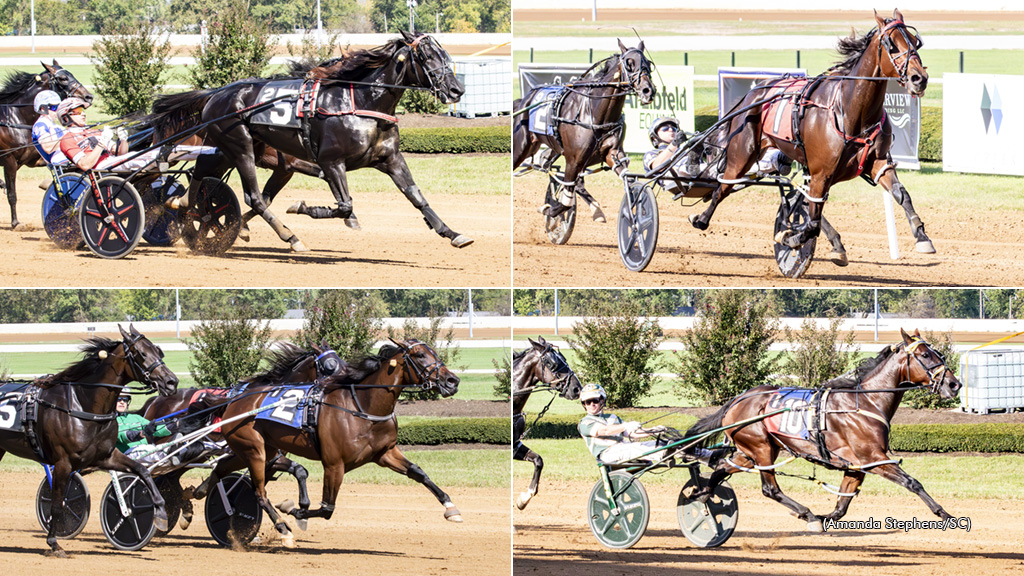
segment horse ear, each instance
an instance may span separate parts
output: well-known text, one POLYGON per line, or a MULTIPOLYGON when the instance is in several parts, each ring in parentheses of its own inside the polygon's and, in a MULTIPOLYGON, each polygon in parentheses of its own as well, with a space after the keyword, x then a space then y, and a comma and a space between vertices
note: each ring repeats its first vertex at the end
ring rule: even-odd
POLYGON ((627 47, 622 43, 620 39, 617 39, 618 45, 621 53, 625 53, 627 51, 627 47))
POLYGON ((919 329, 915 328, 914 335, 916 338, 921 339, 922 337, 919 331, 919 329))
POLYGON ((541 336, 538 336, 538 340, 540 344, 545 345, 547 344, 546 340, 541 336))
POLYGON ((127 338, 131 335, 130 334, 126 332, 120 324, 118 324, 118 327, 121 334, 123 338, 127 338))
POLYGON ((407 42, 411 42, 414 40, 415 36, 409 32, 403 29, 400 31, 403 37, 407 42))
MULTIPOLYGON (((45 62, 41 62, 42 65, 46 71, 52 74, 56 72, 55 68, 51 66, 46 64, 45 62)), ((54 59, 54 65, 56 65, 56 61, 54 59)))
POLYGON ((912 337, 901 327, 900 330, 901 335, 903 339, 906 344, 911 344, 913 341, 912 337))
POLYGON ((876 21, 878 27, 880 31, 881 30, 885 27, 885 23, 884 19, 879 16, 876 9, 875 11, 874 9, 874 17, 876 21))
POLYGON ((408 347, 403 343, 398 341, 393 338, 389 337, 389 340, 393 343, 400 349, 404 351, 408 351, 408 347))
POLYGON ((642 40, 637 47, 637 51, 638 50, 643 54, 645 50, 644 43, 642 40))
POLYGON ((903 21, 903 16, 901 12, 896 8, 894 8, 893 17, 894 19, 899 21, 903 21))
POLYGON ((140 334, 134 326, 133 321, 131 324, 130 322, 129 330, 132 335, 138 335, 140 334))
POLYGON ((58 67, 60 66, 55 58, 52 61, 52 63, 54 67, 58 67))

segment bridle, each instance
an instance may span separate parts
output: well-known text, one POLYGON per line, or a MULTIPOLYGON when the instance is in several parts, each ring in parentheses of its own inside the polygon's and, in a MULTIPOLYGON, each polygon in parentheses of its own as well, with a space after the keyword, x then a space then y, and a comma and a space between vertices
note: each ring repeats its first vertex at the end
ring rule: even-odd
POLYGON ((925 386, 934 394, 938 394, 938 389, 942 384, 949 369, 946 365, 943 357, 932 346, 922 339, 914 338, 913 342, 905 345, 904 351, 907 355, 906 370, 906 377, 905 381, 910 382, 910 371, 911 367, 910 362, 912 358, 924 370, 928 377, 928 384, 925 386), (937 363, 930 366, 926 366, 919 355, 913 353, 917 348, 922 345, 939 359, 937 363))
POLYGON ((426 73, 430 86, 430 91, 436 98, 446 83, 446 74, 451 73, 453 61, 448 53, 438 47, 431 37, 424 34, 414 39, 411 43, 407 43, 412 55, 411 59, 414 66, 418 66, 426 73), (426 46, 433 46, 433 55, 437 57, 437 64, 432 67, 428 66, 432 55, 427 52, 426 46))
POLYGON ((125 337, 122 341, 123 355, 128 362, 137 380, 144 385, 143 392, 151 392, 157 389, 157 384, 152 380, 152 375, 156 370, 162 366, 166 367, 161 353, 157 359, 145 366, 142 365, 145 361, 145 356, 143 352, 139 351, 135 344, 146 337, 141 334, 136 334, 125 337))
POLYGON ((421 390, 425 391, 435 388, 440 388, 440 370, 446 366, 436 354, 432 352, 433 360, 431 364, 424 366, 411 357, 411 351, 416 345, 421 345, 429 349, 426 345, 415 339, 406 341, 412 345, 406 346, 395 342, 402 351, 402 359, 405 369, 412 372, 416 377, 418 381, 415 386, 419 386, 421 390))
POLYGON ((923 45, 923 41, 915 28, 909 27, 901 20, 888 21, 880 31, 878 50, 880 59, 883 46, 894 69, 899 75, 898 82, 902 87, 907 87, 909 64, 915 55, 920 60, 918 51, 923 45), (892 37, 896 32, 902 36, 908 49, 900 52, 892 37), (902 58, 902 65, 896 62, 902 58))
POLYGON ((331 349, 327 349, 315 358, 315 363, 318 377, 326 377, 335 375, 345 364, 335 350, 331 349))
POLYGON ((620 71, 623 77, 627 78, 628 86, 633 93, 639 93, 640 87, 640 82, 645 73, 650 80, 651 70, 650 61, 646 59, 644 53, 638 48, 634 47, 628 49, 620 55, 619 60, 620 71), (639 60, 639 64, 636 70, 630 71, 629 67, 634 62, 629 57, 630 53, 636 53, 639 60))
POLYGON ((541 363, 557 377, 551 381, 540 380, 544 383, 548 385, 565 397, 568 391, 568 386, 571 379, 576 375, 568 364, 563 355, 558 352, 556 347, 549 343, 541 355, 541 363))

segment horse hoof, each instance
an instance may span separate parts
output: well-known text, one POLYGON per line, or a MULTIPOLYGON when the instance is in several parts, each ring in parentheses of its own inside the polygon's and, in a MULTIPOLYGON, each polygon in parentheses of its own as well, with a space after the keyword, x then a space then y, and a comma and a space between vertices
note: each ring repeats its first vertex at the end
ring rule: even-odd
POLYGON ((300 201, 292 204, 286 209, 286 213, 293 214, 299 214, 306 206, 304 201, 300 201))
POLYGON ((807 523, 807 528, 810 532, 817 533, 823 533, 824 531, 822 523, 820 519, 816 519, 807 523))
POLYGON ((350 217, 345 219, 346 226, 353 230, 362 230, 358 220, 354 215, 350 217))
POLYGON ((305 252, 309 251, 308 247, 298 238, 294 238, 291 243, 291 250, 298 253, 305 252))
POLYGON ((917 242, 915 246, 917 252, 929 254, 937 253, 933 243, 929 240, 917 242))
POLYGON ((460 234, 451 240, 451 245, 457 248, 463 248, 472 244, 474 240, 470 238, 460 234))
POLYGON ((773 239, 776 244, 784 245, 789 236, 793 233, 788 230, 782 230, 775 235, 773 239))
POLYGON ((832 251, 829 256, 830 261, 836 265, 841 267, 845 267, 849 264, 846 252, 832 251))
POLYGON ((537 209, 540 214, 542 214, 546 215, 549 208, 550 208, 550 204, 544 204, 537 209))
POLYGON ((704 231, 708 229, 708 223, 704 222, 700 219, 700 215, 692 214, 689 217, 689 221, 694 228, 704 231))
POLYGON ((59 547, 46 552, 46 555, 50 557, 64 559, 70 558, 66 551, 65 551, 59 547))
POLYGON ((290 549, 295 547, 294 536, 290 533, 281 536, 281 542, 284 547, 290 549))
POLYGON ((300 518, 302 519, 296 519, 296 524, 299 529, 303 531, 306 531, 308 527, 308 519, 304 518, 300 518))
POLYGON ((280 511, 287 514, 296 508, 295 502, 289 499, 287 499, 276 506, 280 511))
POLYGON ((192 518, 183 515, 179 517, 178 524, 181 530, 185 530, 190 526, 192 518))
POLYGON ((533 495, 528 492, 522 492, 517 498, 515 504, 519 510, 525 510, 533 495))
POLYGON ((606 223, 606 217, 601 207, 596 204, 592 206, 592 217, 593 221, 601 223, 606 223))
POLYGON ((157 513, 154 516, 153 522, 157 530, 161 532, 169 532, 169 526, 168 519, 165 512, 161 509, 158 509, 157 513))
POLYGON ((456 507, 452 506, 446 508, 444 515, 445 519, 452 522, 461 523, 463 522, 462 516, 460 511, 456 507))
POLYGON ((246 242, 250 242, 250 231, 247 225, 243 225, 238 232, 237 238, 246 242))
POLYGON ((169 209, 178 210, 183 208, 187 208, 187 203, 183 196, 175 196, 165 202, 164 206, 169 209))

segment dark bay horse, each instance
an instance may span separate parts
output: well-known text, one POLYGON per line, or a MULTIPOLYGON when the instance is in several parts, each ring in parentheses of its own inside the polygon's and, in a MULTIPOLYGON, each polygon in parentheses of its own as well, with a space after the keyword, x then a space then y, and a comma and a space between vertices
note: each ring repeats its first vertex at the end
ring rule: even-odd
POLYGON ((52 66, 42 63, 44 71, 36 74, 20 71, 10 73, 0 91, 0 158, 4 171, 4 182, 0 183, 0 187, 5 186, 10 207, 12 230, 20 224, 16 212, 16 173, 21 166, 41 166, 45 165, 32 142, 31 130, 39 115, 33 110, 33 100, 42 90, 53 90, 62 98, 75 96, 91 103, 94 96, 69 72, 53 60, 52 66))
MULTIPOLYGON (((449 54, 429 35, 404 33, 381 47, 355 52, 324 63, 306 73, 305 79, 319 82, 315 113, 307 114, 301 129, 252 123, 248 111, 267 105, 258 99, 262 90, 272 79, 245 80, 216 89, 173 95, 182 128, 198 125, 196 111, 200 122, 212 122, 207 128, 207 143, 218 147, 222 154, 200 157, 188 196, 172 203, 171 208, 187 207, 203 176, 219 177, 233 166, 239 170, 246 202, 296 251, 308 250, 299 238, 268 209, 255 177, 255 161, 268 146, 290 156, 316 164, 322 171, 338 204, 334 207, 308 207, 302 202, 294 211, 316 218, 350 218, 353 209, 346 178, 347 171, 370 167, 386 173, 424 217, 429 227, 461 249, 474 241, 448 228, 432 209, 414 181, 399 147, 399 135, 395 110, 406 88, 427 88, 445 104, 459 101, 465 89, 454 75, 449 54)), ((296 106, 298 99, 276 101, 280 106, 296 106)))
MULTIPOLYGON (((863 36, 839 40, 838 51, 846 59, 822 75, 809 80, 798 94, 793 95, 802 118, 795 122, 792 139, 781 138, 768 128, 774 118, 789 123, 795 114, 767 114, 769 105, 754 106, 748 111, 735 117, 729 125, 726 165, 721 180, 727 181, 742 178, 767 147, 774 147, 806 167, 811 182, 805 196, 808 201, 808 220, 802 228, 780 232, 775 241, 796 249, 817 236, 821 232, 823 207, 832 185, 861 176, 884 187, 905 210, 919 252, 934 254, 935 250, 911 201, 910 195, 899 181, 890 154, 892 132, 883 108, 888 78, 894 78, 913 95, 922 96, 927 88, 928 75, 918 53, 922 43, 915 30, 904 23, 902 14, 896 9, 892 19, 884 20, 875 13, 876 27, 863 36)), ((689 216, 694 228, 706 230, 719 203, 730 194, 733 184, 721 183, 712 194, 710 204, 702 214, 689 216)), ((752 105, 784 89, 793 79, 774 79, 756 87, 742 100, 737 109, 752 105)), ((832 259, 838 263, 845 260, 845 251, 837 234, 830 237, 833 247, 832 259)))
POLYGON ((718 411, 700 420, 685 435, 689 437, 769 413, 781 406, 791 406, 793 411, 730 429, 725 434, 739 453, 718 461, 709 482, 696 496, 709 497, 719 483, 730 474, 743 470, 760 471, 763 494, 786 506, 812 530, 821 532, 823 520, 838 520, 845 515, 867 472, 879 475, 917 494, 937 516, 946 520, 951 516, 926 493, 921 484, 902 469, 898 461, 888 458, 890 422, 906 390, 922 386, 945 398, 955 398, 962 385, 947 367, 943 358, 915 331, 913 337, 901 329, 903 342, 886 348, 874 358, 866 359, 851 373, 827 382, 820 389, 789 389, 766 385, 753 388, 732 399, 718 411), (835 510, 824 518, 783 494, 776 480, 775 463, 782 449, 793 455, 844 473, 835 510), (777 403, 773 398, 793 390, 819 393, 810 404, 777 403), (792 426, 783 423, 783 417, 791 421, 795 418, 811 424, 794 436, 792 426))
MULTIPOLYGON (((7 451, 17 456, 53 466, 52 494, 64 495, 71 473, 98 469, 134 473, 144 481, 149 490, 156 508, 154 521, 158 529, 167 530, 167 516, 164 509, 164 501, 145 466, 115 449, 118 435, 115 407, 117 397, 128 383, 138 380, 149 390, 155 389, 162 395, 174 393, 179 379, 164 364, 162 350, 130 326, 129 331, 121 330, 122 340, 118 341, 98 337, 87 340, 82 349, 84 357, 57 374, 39 379, 23 391, 25 401, 36 407, 37 415, 34 421, 30 418, 18 429, 0 429, 0 459, 7 451)), ((66 508, 62 498, 55 503, 46 541, 54 556, 67 557, 57 540, 55 527, 63 525, 66 508)))
MULTIPOLYGON (((283 382, 312 382, 342 373, 348 365, 325 343, 313 346, 311 351, 284 342, 275 350, 271 352, 269 368, 236 386, 239 394, 250 387, 265 386, 283 382)), ((138 413, 150 421, 174 415, 186 415, 191 405, 196 404, 195 412, 201 412, 206 403, 204 393, 216 397, 234 396, 233 389, 219 388, 210 389, 186 388, 167 396, 156 396, 149 398, 138 413)), ((267 474, 288 473, 296 479, 299 489, 299 508, 309 509, 310 503, 306 482, 309 473, 304 467, 280 453, 268 462, 267 474)), ((194 496, 194 490, 183 491, 182 512, 179 523, 183 530, 190 525, 194 514, 190 496, 194 496)), ((244 468, 247 463, 234 456, 218 463, 221 477, 231 472, 244 468)), ((180 478, 188 469, 183 469, 170 475, 180 484, 180 478)), ((222 436, 216 433, 209 436, 217 441, 222 436)), ((198 429, 201 425, 194 425, 190 428, 198 429)))
MULTIPOLYGON (((544 340, 541 336, 537 341, 529 339, 531 347, 514 354, 512 370, 513 456, 515 460, 531 462, 534 466, 534 472, 529 488, 517 497, 516 506, 522 511, 537 492, 543 465, 541 456, 526 446, 521 440, 526 432, 525 406, 532 392, 549 391, 559 395, 568 400, 578 400, 582 385, 558 348, 544 340)), ((547 410, 546 406, 537 419, 547 410)))
MULTIPOLYGON (((223 426, 223 432, 232 450, 247 463, 261 506, 270 515, 286 546, 293 546, 293 535, 267 497, 265 486, 265 459, 268 451, 279 450, 324 463, 323 498, 320 508, 314 510, 288 509, 288 513, 300 520, 317 517, 328 519, 334 514, 336 498, 346 472, 372 462, 404 475, 424 485, 445 507, 445 519, 461 523, 461 514, 449 497, 415 464, 408 460, 397 446, 397 421, 394 410, 400 394, 411 387, 426 390, 437 389, 444 398, 456 394, 460 379, 448 369, 429 346, 415 339, 381 347, 379 353, 350 364, 344 374, 324 379, 324 393, 315 434, 266 419, 245 418, 223 426)), ((267 396, 280 388, 266 386, 251 389, 241 397, 223 402, 225 421, 258 408, 267 396)), ((219 477, 216 469, 197 491, 214 486, 219 477)))
MULTIPOLYGON (((536 88, 513 103, 513 170, 536 153, 543 144, 552 150, 549 163, 559 156, 564 156, 566 163, 564 172, 567 192, 577 193, 592 207, 594 220, 605 221, 599 204, 585 189, 583 179, 580 175, 588 166, 605 163, 620 176, 628 167, 628 158, 622 149, 624 126, 621 121, 623 107, 628 94, 637 94, 642 105, 650 104, 657 90, 650 77, 651 65, 645 55, 643 41, 636 48, 628 48, 619 40, 620 54, 615 54, 596 64, 576 81, 568 83, 552 108, 553 135, 540 134, 529 131, 529 109, 541 103, 541 88, 536 88)), ((561 206, 545 206, 545 214, 554 218, 572 205, 562 200, 561 206)))

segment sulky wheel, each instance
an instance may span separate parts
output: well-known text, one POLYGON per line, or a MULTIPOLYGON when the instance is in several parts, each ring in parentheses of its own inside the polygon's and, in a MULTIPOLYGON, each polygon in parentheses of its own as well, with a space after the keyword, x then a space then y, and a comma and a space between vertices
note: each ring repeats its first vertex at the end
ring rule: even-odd
POLYGON ((680 528, 686 538, 698 547, 707 548, 716 547, 727 541, 733 533, 738 522, 738 506, 735 493, 727 481, 723 481, 715 489, 710 499, 705 503, 690 497, 698 489, 696 477, 702 486, 707 484, 709 477, 693 474, 681 490, 677 502, 677 517, 680 528))
POLYGON ((156 530, 156 536, 163 536, 169 533, 173 529, 181 514, 182 510, 182 505, 184 500, 183 491, 180 485, 179 475, 172 474, 170 475, 153 478, 165 502, 165 509, 168 519, 168 531, 156 530))
POLYGON ((140 550, 155 536, 156 528, 154 523, 155 507, 152 496, 141 478, 131 473, 121 473, 116 476, 125 501, 125 511, 120 506, 113 479, 105 490, 100 507, 101 526, 105 536, 112 545, 120 550, 131 551, 140 550))
POLYGON ((42 204, 42 221, 45 232, 60 249, 72 250, 81 247, 83 243, 80 227, 76 217, 82 197, 90 187, 88 179, 80 174, 62 174, 55 179, 46 190, 42 204))
MULTIPOLYGON (((56 534, 57 538, 75 538, 85 527, 90 515, 91 499, 88 489, 79 473, 75 472, 70 476, 65 499, 65 514, 64 521, 57 527, 56 534)), ((38 489, 36 499, 36 514, 38 522, 44 531, 48 532, 51 518, 52 498, 50 481, 49 477, 44 477, 38 489)))
MULTIPOLYGON (((573 232, 577 213, 577 195, 572 193, 572 203, 563 213, 553 217, 545 214, 545 230, 551 242, 557 245, 563 245, 568 241, 573 232)), ((559 198, 565 190, 565 186, 553 177, 550 176, 545 198, 545 206, 558 206, 560 202, 559 198)))
POLYGON ((603 481, 597 482, 591 492, 588 502, 588 522, 593 533, 600 543, 606 547, 621 549, 630 548, 640 540, 646 530, 650 515, 650 503, 645 490, 639 480, 625 471, 615 471, 608 474, 612 493, 618 493, 623 487, 629 485, 614 499, 619 513, 615 514, 609 504, 603 481))
MULTIPOLYGON (((804 274, 812 262, 817 238, 813 238, 804 244, 796 248, 775 242, 774 247, 775 256, 779 269, 785 277, 798 278, 804 274)), ((780 205, 774 227, 774 238, 778 239, 780 232, 802 230, 808 220, 807 202, 800 191, 792 190, 785 195, 780 205)))
POLYGON ((632 185, 624 195, 620 206, 617 224, 618 245, 621 259, 627 269, 636 272, 644 271, 653 257, 656 248, 659 224, 658 208, 655 196, 649 185, 637 184, 632 185))
POLYGON ((174 178, 169 176, 162 176, 143 188, 141 196, 145 208, 146 222, 142 237, 152 246, 172 246, 181 236, 181 226, 178 215, 178 210, 166 207, 165 202, 171 198, 183 196, 188 190, 174 178))
POLYGON ((229 249, 236 240, 241 224, 241 214, 237 199, 233 191, 219 179, 209 177, 202 180, 189 207, 181 211, 182 238, 191 250, 206 255, 220 255, 229 249))
POLYGON ((82 237, 90 250, 100 257, 111 259, 120 258, 130 253, 140 241, 145 222, 145 214, 142 200, 132 185, 119 177, 107 177, 99 180, 95 190, 89 190, 82 198, 80 210, 78 214, 82 237))
POLYGON ((232 473, 223 478, 206 498, 205 513, 207 526, 212 536, 219 544, 230 547, 234 544, 246 545, 254 539, 258 532, 262 521, 263 511, 259 504, 253 485, 248 476, 232 473))

